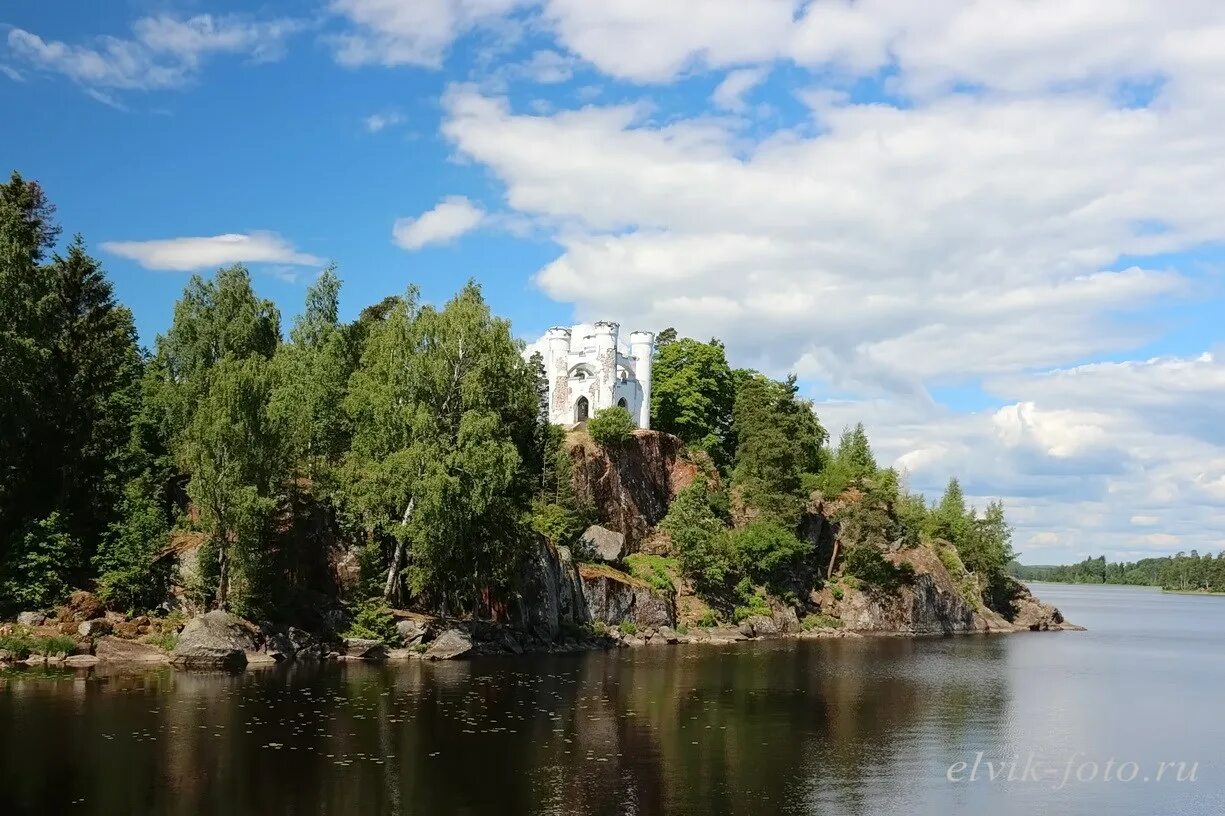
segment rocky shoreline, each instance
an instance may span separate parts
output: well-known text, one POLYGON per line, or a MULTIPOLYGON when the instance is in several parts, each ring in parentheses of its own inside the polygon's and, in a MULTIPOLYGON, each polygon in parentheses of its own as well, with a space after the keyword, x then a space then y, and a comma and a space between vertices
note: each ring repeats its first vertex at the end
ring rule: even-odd
POLYGON ((910 628, 842 628, 828 624, 838 619, 826 619, 816 624, 802 620, 790 609, 750 617, 735 626, 688 627, 666 624, 641 628, 629 624, 610 628, 601 624, 579 630, 567 629, 555 634, 482 621, 449 620, 418 614, 405 613, 396 623, 398 645, 391 646, 376 640, 320 636, 292 626, 260 625, 216 609, 190 619, 184 625, 173 648, 167 651, 138 634, 153 627, 147 618, 128 619, 113 612, 79 621, 71 619, 90 612, 89 600, 74 596, 76 603, 58 610, 55 618, 24 612, 17 624, 0 625, 0 635, 11 637, 21 631, 33 642, 65 642, 68 630, 77 633, 72 649, 22 657, 0 649, 0 665, 46 666, 85 670, 97 667, 147 668, 170 667, 183 670, 234 671, 273 666, 292 661, 367 661, 448 660, 482 655, 561 654, 600 650, 685 644, 724 646, 757 640, 886 637, 932 637, 959 634, 997 634, 1028 631, 1079 631, 1083 628, 1065 621, 1058 610, 1040 602, 1025 592, 1025 615, 1012 623, 993 613, 972 627, 946 627, 938 631, 910 628))

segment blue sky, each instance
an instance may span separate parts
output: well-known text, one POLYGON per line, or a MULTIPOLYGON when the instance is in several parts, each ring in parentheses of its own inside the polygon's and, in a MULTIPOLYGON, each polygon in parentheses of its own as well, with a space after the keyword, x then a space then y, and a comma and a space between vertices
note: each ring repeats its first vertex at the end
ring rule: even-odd
POLYGON ((251 4, 173 0, 13 2, 0 11, 0 102, 13 124, 0 130, 0 157, 47 188, 68 234, 79 231, 105 265, 147 344, 165 327, 188 275, 240 260, 252 268, 259 291, 279 303, 286 327, 323 262, 339 264, 345 317, 413 282, 440 302, 472 276, 527 340, 554 324, 598 318, 725 339, 734 364, 797 374, 828 427, 865 420, 881 458, 900 466, 913 487, 933 495, 956 472, 979 503, 1003 497, 1017 526, 1017 546, 1031 563, 1225 548, 1225 435, 1217 430, 1225 397, 1225 212, 1218 195, 1225 185, 1224 13, 1215 2, 1064 0, 897 3, 884 0, 607 0, 336 0, 251 4))

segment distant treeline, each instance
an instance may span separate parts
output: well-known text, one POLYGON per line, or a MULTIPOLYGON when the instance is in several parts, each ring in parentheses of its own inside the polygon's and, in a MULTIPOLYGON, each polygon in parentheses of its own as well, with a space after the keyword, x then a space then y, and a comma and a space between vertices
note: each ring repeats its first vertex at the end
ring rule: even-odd
POLYGON ((1014 562, 1009 565, 1009 572, 1015 577, 1028 581, 1045 581, 1063 583, 1104 584, 1155 586, 1168 590, 1225 592, 1225 553, 1200 555, 1193 549, 1190 554, 1179 553, 1174 556, 1148 558, 1133 562, 1107 562, 1104 555, 1069 565, 1024 565, 1014 562))

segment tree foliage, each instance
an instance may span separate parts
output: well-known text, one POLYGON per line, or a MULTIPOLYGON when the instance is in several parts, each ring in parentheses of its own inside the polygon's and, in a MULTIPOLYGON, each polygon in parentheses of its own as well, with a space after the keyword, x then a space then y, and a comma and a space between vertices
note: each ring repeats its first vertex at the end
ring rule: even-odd
POLYGON ((434 598, 443 608, 476 610, 482 590, 509 591, 526 545, 531 484, 523 467, 524 455, 533 445, 537 399, 533 376, 510 332, 509 323, 492 316, 476 285, 471 282, 441 310, 419 305, 416 291, 411 291, 371 330, 344 404, 353 426, 353 443, 346 460, 345 489, 348 503, 372 536, 389 542, 387 597, 400 594, 400 575, 406 564, 411 591, 434 598))
POLYGON ((586 427, 593 440, 603 447, 610 448, 615 448, 623 445, 630 440, 632 432, 635 428, 634 421, 628 410, 620 406, 612 406, 598 411, 587 423, 586 427))
POLYGON ((651 416, 653 428, 679 436, 687 445, 707 452, 724 472, 730 465, 732 457, 732 414, 736 395, 734 379, 722 343, 714 339, 706 344, 689 338, 676 339, 674 330, 672 338, 665 338, 663 332, 658 342, 652 372, 651 416))
POLYGON ((794 525, 807 499, 804 474, 816 472, 821 467, 822 447, 827 435, 808 402, 799 398, 794 375, 783 382, 772 381, 759 373, 744 378, 737 391, 733 416, 733 428, 736 444, 732 484, 740 493, 744 502, 765 517, 786 525, 794 525))

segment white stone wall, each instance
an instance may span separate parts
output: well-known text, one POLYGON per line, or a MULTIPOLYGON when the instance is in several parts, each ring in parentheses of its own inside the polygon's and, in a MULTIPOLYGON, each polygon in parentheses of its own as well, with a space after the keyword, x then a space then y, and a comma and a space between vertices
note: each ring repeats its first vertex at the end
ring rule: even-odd
POLYGON ((568 427, 579 421, 582 414, 582 401, 586 400, 586 412, 588 419, 600 410, 620 404, 627 408, 639 427, 649 428, 649 380, 654 338, 651 332, 635 332, 630 335, 630 346, 623 348, 619 343, 619 326, 615 323, 603 321, 593 324, 580 324, 569 328, 555 327, 524 352, 529 356, 537 351, 542 355, 549 386, 549 416, 551 422, 568 427))

